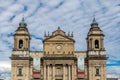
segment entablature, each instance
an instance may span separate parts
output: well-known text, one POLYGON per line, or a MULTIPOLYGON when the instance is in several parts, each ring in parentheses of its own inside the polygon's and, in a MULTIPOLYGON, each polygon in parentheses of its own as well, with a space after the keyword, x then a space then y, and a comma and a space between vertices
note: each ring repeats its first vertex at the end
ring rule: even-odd
POLYGON ((37 58, 48 57, 71 57, 82 58, 86 58, 87 52, 85 51, 74 51, 73 54, 44 54, 44 51, 13 51, 12 54, 14 55, 18 55, 22 57, 29 56, 33 58, 37 58))

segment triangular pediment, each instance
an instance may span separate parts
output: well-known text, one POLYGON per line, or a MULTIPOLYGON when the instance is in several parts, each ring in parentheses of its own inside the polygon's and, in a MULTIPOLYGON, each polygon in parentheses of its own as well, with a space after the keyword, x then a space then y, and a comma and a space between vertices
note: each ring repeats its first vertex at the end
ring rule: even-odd
POLYGON ((44 40, 45 41, 73 41, 74 43, 74 40, 73 39, 66 36, 65 36, 58 34, 59 35, 52 36, 44 40))

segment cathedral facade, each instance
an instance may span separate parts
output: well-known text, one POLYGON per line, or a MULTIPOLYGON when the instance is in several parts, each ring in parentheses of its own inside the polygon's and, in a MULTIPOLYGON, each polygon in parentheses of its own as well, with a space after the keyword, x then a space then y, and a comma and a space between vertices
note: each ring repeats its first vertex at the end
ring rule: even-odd
POLYGON ((75 51, 75 46, 74 48, 75 41, 73 37, 73 33, 71 34, 66 35, 66 33, 58 27, 59 28, 50 35, 44 35, 43 46, 43 51, 39 51, 39 52, 30 50, 30 41, 31 39, 30 34, 27 28, 27 24, 25 23, 24 18, 23 18, 21 22, 20 21, 19 26, 15 32, 14 37, 14 49, 13 47, 11 58, 10 56, 11 61, 11 65, 12 71, 11 80, 106 80, 106 61, 107 59, 104 46, 104 36, 103 32, 98 25, 98 24, 94 18, 86 38, 87 46, 87 51, 75 51), (33 59, 36 58, 40 58, 40 75, 37 75, 41 77, 38 79, 36 79, 32 76, 34 75, 33 70, 34 70, 33 63, 33 59), (84 59, 84 76, 83 78, 79 78, 78 75, 78 57, 83 57, 84 59))

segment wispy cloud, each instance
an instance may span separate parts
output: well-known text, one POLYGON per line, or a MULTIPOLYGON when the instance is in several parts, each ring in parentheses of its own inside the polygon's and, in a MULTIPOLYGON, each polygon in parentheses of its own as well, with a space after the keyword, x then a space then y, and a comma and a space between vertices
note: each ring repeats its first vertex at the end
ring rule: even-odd
MULTIPOLYGON (((42 40, 44 36, 44 31, 50 31, 50 33, 55 30, 59 25, 67 34, 67 32, 72 31, 74 32, 74 39, 76 40, 75 47, 76 50, 86 50, 86 43, 85 39, 87 35, 87 33, 90 27, 90 23, 92 22, 93 16, 95 14, 100 27, 104 32, 105 36, 105 47, 107 52, 107 56, 108 54, 110 58, 108 61, 111 66, 107 65, 110 67, 115 65, 117 67, 116 65, 112 63, 112 60, 119 65, 119 60, 120 54, 119 55, 120 47, 120 1, 118 0, 50 0, 52 1, 46 0, 37 0, 33 1, 27 0, 6 0, 4 3, 4 0, 0 0, 0 60, 5 61, 9 61, 8 56, 12 55, 11 54, 11 51, 13 47, 13 38, 12 36, 17 28, 20 21, 23 15, 24 15, 26 23, 27 21, 28 26, 27 26, 31 35, 32 40, 31 41, 31 50, 42 50, 42 40), (116 58, 118 61, 115 61, 116 58)), ((109 71, 113 72, 110 70, 109 70, 109 71)), ((120 70, 115 70, 118 71, 120 70)))

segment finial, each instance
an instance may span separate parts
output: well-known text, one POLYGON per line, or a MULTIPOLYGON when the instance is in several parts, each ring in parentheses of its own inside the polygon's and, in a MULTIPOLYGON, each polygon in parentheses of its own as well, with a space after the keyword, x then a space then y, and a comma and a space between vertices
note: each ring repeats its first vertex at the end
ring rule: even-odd
POLYGON ((93 21, 93 23, 96 23, 96 20, 94 16, 93 21))
POLYGON ((60 30, 60 26, 58 26, 58 30, 60 30))
POLYGON ((23 15, 21 22, 20 21, 19 25, 23 25, 27 26, 27 23, 26 25, 24 17, 23 15))
POLYGON ((96 22, 95 15, 95 14, 94 12, 93 18, 93 22, 96 22))
POLYGON ((48 32, 48 37, 49 35, 49 30, 48 32))
POLYGON ((24 21, 24 15, 22 18, 22 21, 24 21))
POLYGON ((93 15, 93 18, 95 18, 95 12, 93 15))
POLYGON ((21 22, 24 22, 24 16, 23 14, 21 22))
POLYGON ((44 31, 44 35, 46 38, 46 31, 44 31))
POLYGON ((97 21, 96 20, 95 15, 94 13, 93 23, 92 21, 91 25, 98 25, 97 21))
POLYGON ((73 37, 73 33, 72 31, 71 37, 73 37))
POLYGON ((68 36, 70 36, 70 32, 68 32, 68 36))

